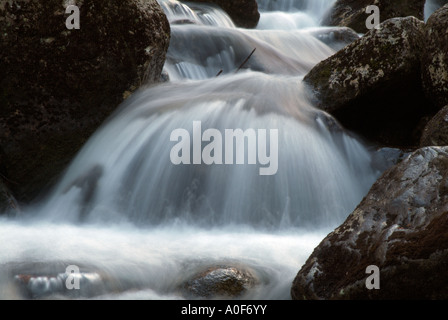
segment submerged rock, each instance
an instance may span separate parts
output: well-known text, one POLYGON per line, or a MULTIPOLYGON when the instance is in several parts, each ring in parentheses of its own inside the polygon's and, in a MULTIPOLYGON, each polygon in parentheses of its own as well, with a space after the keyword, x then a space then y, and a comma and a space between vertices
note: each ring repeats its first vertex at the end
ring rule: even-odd
POLYGON ((431 100, 436 107, 441 108, 448 104, 448 4, 432 14, 429 18, 425 27, 425 39, 422 56, 422 72, 423 86, 428 99, 431 100))
POLYGON ((387 171, 373 186, 368 194, 345 222, 326 237, 319 245, 300 270, 294 281, 291 291, 293 299, 448 299, 448 293, 448 211, 448 147, 428 147, 417 150, 399 164, 387 171), (366 289, 366 267, 376 265, 380 271, 380 290, 366 289))
POLYGON ((19 201, 30 201, 53 178, 63 169, 82 145, 96 129, 123 100, 123 94, 134 91, 142 84, 159 81, 170 39, 170 29, 167 19, 156 0, 73 1, 80 8, 80 29, 67 29, 66 20, 70 15, 65 13, 64 0, 13 0, 0 2, 0 29, 2 40, 0 44, 0 68, 2 75, 0 82, 0 160, 2 166, 0 174, 17 183, 10 187, 19 201))
POLYGON ((372 5, 376 5, 380 10, 380 21, 383 22, 391 18, 413 16, 423 21, 425 0, 407 0, 401 1, 379 0, 363 0, 359 1, 347 0, 337 0, 335 4, 323 20, 323 25, 349 27, 361 33, 365 33, 369 30, 366 27, 366 21, 370 14, 366 13, 367 6, 372 5))
POLYGON ((186 296, 202 298, 235 298, 240 296, 256 284, 257 281, 253 273, 248 269, 239 267, 223 265, 210 267, 203 271, 198 273, 185 283, 183 287, 186 296))
POLYGON ((217 5, 221 7, 232 19, 236 26, 246 28, 255 28, 257 25, 260 18, 260 14, 258 10, 258 5, 256 0, 195 0, 195 2, 206 3, 212 3, 217 5))
POLYGON ((422 117, 426 114, 432 112, 431 104, 426 99, 421 85, 420 62, 420 55, 424 32, 424 22, 412 17, 390 19, 383 23, 378 30, 374 29, 327 59, 318 64, 305 76, 304 81, 309 85, 315 96, 315 102, 317 106, 335 116, 344 126, 361 134, 368 139, 385 145, 397 147, 417 145, 420 135, 416 130, 422 117))

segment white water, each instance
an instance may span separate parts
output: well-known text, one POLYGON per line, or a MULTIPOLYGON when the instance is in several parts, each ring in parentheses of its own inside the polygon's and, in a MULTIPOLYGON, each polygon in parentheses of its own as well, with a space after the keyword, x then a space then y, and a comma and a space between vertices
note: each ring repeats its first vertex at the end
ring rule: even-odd
MULTIPOLYGON (((310 7, 311 1, 303 1, 302 14, 315 21, 303 29, 281 30, 247 30, 235 28, 226 14, 215 8, 199 5, 200 13, 175 1, 162 0, 171 23, 187 19, 196 23, 172 25, 172 40, 165 69, 172 81, 161 85, 142 89, 125 102, 107 124, 98 130, 77 156, 53 191, 38 205, 26 209, 22 217, 14 219, 0 218, 0 298, 22 299, 28 297, 17 289, 14 275, 56 275, 72 264, 80 266, 84 272, 97 275, 101 280, 89 293, 81 290, 80 297, 103 299, 183 299, 180 287, 191 275, 205 267, 223 264, 242 266, 252 269, 259 283, 240 298, 250 299, 288 299, 292 280, 315 246, 354 209, 380 173, 371 163, 371 154, 356 138, 346 132, 329 116, 315 109, 307 100, 308 92, 301 82, 301 77, 319 61, 335 52, 314 36, 319 15, 334 1, 319 1, 319 7, 310 7), (230 129, 278 129, 279 165, 275 176, 260 176, 255 165, 172 165, 169 156, 171 147, 170 132, 177 128, 191 129, 193 121, 202 121, 203 128, 230 129), (239 73, 234 73, 255 47, 255 53, 239 73)), ((294 8, 285 0, 284 14, 294 14, 301 8, 294 8)), ((36 285, 30 289, 34 295, 44 290, 36 285)), ((264 0, 263 18, 269 4, 264 0)))

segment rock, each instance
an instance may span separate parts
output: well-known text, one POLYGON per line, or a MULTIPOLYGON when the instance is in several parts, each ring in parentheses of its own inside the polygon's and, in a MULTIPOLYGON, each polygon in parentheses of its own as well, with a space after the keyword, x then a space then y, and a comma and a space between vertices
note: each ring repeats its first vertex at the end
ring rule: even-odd
POLYGON ((217 5, 221 7, 232 19, 236 26, 246 28, 255 28, 257 25, 260 18, 260 14, 258 10, 258 5, 256 0, 197 0, 194 2, 207 3, 212 3, 217 5))
POLYGON ((448 146, 448 104, 438 112, 427 124, 424 129, 420 142, 420 147, 431 146, 448 146))
POLYGON ((448 104, 448 5, 445 5, 430 16, 425 27, 425 39, 422 56, 422 72, 423 86, 426 94, 436 107, 441 108, 448 104))
POLYGON ((133 91, 146 81, 159 81, 169 43, 170 29, 167 19, 156 0, 75 1, 80 10, 80 29, 67 30, 65 22, 68 16, 61 0, 13 0, 0 2, 0 30, 2 37, 0 44, 0 69, 2 73, 0 84, 0 160, 2 166, 0 174, 18 183, 10 187, 19 201, 30 201, 40 192, 44 185, 56 177, 88 138, 123 99, 123 93, 133 91))
POLYGON ((424 10, 425 0, 406 0, 400 1, 378 0, 362 0, 358 1, 350 0, 337 0, 334 6, 328 13, 323 20, 323 25, 336 26, 342 26, 349 27, 360 33, 365 33, 369 30, 366 27, 366 21, 370 14, 365 12, 368 5, 376 5, 380 10, 380 21, 383 22, 391 18, 413 16, 421 20, 424 18, 424 10))
POLYGON ((374 184, 368 194, 345 222, 326 237, 314 251, 296 276, 291 291, 292 299, 448 299, 448 293, 448 211, 448 147, 427 147, 416 151, 398 165, 385 172, 381 178, 374 184), (365 287, 368 276, 365 269, 371 265, 377 266, 380 271, 380 290, 369 290, 365 287))
POLYGON ((418 126, 421 118, 426 114, 432 112, 431 104, 426 100, 421 84, 420 65, 420 56, 424 27, 424 23, 413 17, 391 19, 381 24, 380 30, 373 30, 344 48, 332 56, 318 64, 305 76, 304 80, 310 87, 314 94, 316 106, 332 114, 346 127, 357 132, 373 142, 392 147, 398 147, 418 145, 420 134, 414 132, 418 126))
POLYGON ((0 215, 5 214, 5 213, 9 215, 16 215, 20 210, 18 202, 16 200, 7 186, 0 180, 0 215))
POLYGON ((248 269, 239 267, 222 265, 207 268, 203 271, 196 274, 182 286, 186 295, 189 296, 204 298, 235 298, 240 296, 245 293, 246 290, 254 286, 257 282, 253 272, 248 269))

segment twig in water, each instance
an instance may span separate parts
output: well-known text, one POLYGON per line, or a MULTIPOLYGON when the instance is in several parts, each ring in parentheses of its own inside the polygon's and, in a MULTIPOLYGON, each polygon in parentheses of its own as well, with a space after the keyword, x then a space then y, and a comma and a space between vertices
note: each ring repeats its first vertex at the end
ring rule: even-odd
MULTIPOLYGON (((255 47, 249 55, 238 68, 235 72, 236 73, 240 71, 252 56, 256 50, 256 49, 255 47)), ((216 77, 220 76, 223 72, 223 70, 221 69, 216 76, 216 77)))
POLYGON ((256 50, 256 48, 254 48, 252 52, 249 55, 243 62, 236 71, 235 73, 236 73, 241 70, 248 61, 252 56, 256 50))

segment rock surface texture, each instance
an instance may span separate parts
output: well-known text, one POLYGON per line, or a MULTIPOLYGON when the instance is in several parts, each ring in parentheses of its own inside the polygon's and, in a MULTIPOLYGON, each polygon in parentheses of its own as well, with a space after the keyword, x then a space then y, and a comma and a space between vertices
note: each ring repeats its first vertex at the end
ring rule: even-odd
POLYGON ((417 150, 399 164, 387 171, 383 175, 373 186, 368 194, 345 222, 326 237, 314 251, 295 278, 291 292, 293 299, 448 299, 448 196, 448 147, 428 147, 417 150), (366 285, 366 268, 371 265, 376 265, 380 271, 380 290, 367 290, 366 285))

